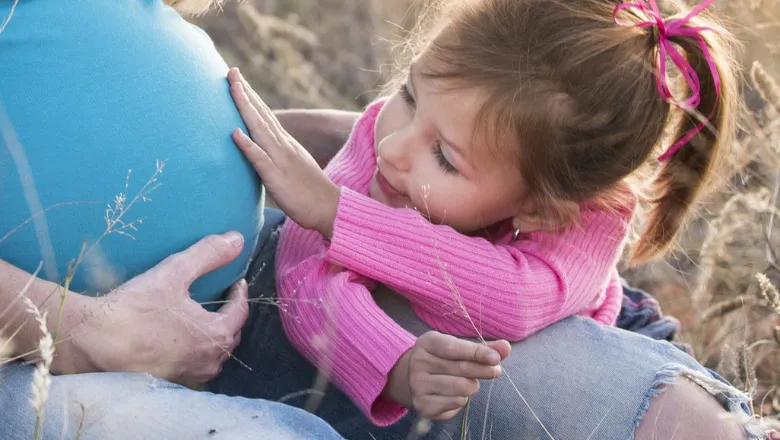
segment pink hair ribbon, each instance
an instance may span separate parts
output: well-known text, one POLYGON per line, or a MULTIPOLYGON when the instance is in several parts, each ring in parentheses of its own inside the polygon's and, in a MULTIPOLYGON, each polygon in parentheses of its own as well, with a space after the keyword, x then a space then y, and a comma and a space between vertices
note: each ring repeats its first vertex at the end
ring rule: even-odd
MULTIPOLYGON (((694 38, 700 46, 713 78, 716 91, 716 101, 720 96, 720 80, 715 63, 701 34, 704 31, 713 31, 708 27, 688 27, 688 22, 695 16, 712 4, 713 0, 705 0, 684 17, 665 21, 655 0, 635 0, 637 3, 624 3, 617 5, 613 12, 613 16, 616 23, 621 26, 655 27, 659 45, 656 76, 657 87, 660 94, 665 100, 680 108, 687 110, 695 109, 699 106, 701 98, 700 81, 695 71, 688 61, 679 52, 669 38, 677 36, 694 38), (691 91, 691 95, 680 102, 674 98, 669 87, 667 77, 667 56, 674 63, 681 73, 691 91), (649 20, 636 23, 628 23, 619 20, 618 15, 621 11, 634 9, 647 15, 649 20)), ((663 161, 674 155, 699 132, 703 129, 712 116, 712 112, 706 119, 685 135, 660 156, 658 160, 663 161)))

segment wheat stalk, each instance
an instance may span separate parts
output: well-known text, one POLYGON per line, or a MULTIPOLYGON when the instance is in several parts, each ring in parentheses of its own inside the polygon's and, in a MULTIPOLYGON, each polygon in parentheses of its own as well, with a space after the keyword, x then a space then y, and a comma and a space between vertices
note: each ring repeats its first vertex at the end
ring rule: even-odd
POLYGON ((780 295, 775 287, 769 279, 762 273, 758 273, 754 276, 757 280, 763 296, 768 301, 769 305, 776 313, 780 314, 780 295))
POLYGON ((780 87, 771 75, 765 70, 760 62, 754 61, 750 72, 750 76, 759 93, 766 102, 773 107, 775 111, 780 112, 780 87))
POLYGON ((48 330, 47 321, 47 312, 41 313, 39 309, 29 298, 25 297, 24 302, 29 313, 34 316, 39 325, 39 329, 43 335, 39 341, 40 360, 37 362, 33 376, 31 405, 36 412, 36 425, 34 439, 37 440, 40 438, 46 403, 51 382, 51 365, 53 360, 54 348, 53 338, 51 334, 48 330))

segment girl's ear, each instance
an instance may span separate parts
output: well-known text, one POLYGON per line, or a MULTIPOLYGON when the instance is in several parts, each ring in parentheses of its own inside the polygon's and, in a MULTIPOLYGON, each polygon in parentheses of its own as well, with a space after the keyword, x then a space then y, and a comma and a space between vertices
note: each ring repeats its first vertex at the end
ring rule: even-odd
POLYGON ((529 233, 539 231, 554 231, 566 226, 580 217, 580 208, 578 203, 571 201, 557 201, 550 203, 529 202, 521 211, 512 218, 512 227, 522 233, 529 233))

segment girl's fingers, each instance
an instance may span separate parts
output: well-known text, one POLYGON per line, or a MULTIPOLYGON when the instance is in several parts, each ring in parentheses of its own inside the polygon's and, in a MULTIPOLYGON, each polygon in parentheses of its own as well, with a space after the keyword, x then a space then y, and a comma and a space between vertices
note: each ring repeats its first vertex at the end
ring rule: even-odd
POLYGON ((273 166, 273 163, 267 153, 261 148, 249 137, 245 133, 239 129, 235 129, 232 136, 235 143, 239 147, 261 177, 266 176, 273 166))
POLYGON ((240 84, 250 104, 265 123, 268 129, 273 135, 277 142, 277 145, 288 147, 295 149, 296 145, 287 143, 289 136, 270 108, 259 96, 252 88, 237 68, 234 68, 229 71, 228 78, 232 87, 240 84))
POLYGON ((431 374, 427 376, 424 388, 426 394, 448 397, 471 396, 477 393, 480 388, 479 382, 475 379, 471 379, 463 377, 431 374))
POLYGON ((245 89, 251 103, 263 117, 269 125, 269 126, 279 140, 284 139, 285 132, 278 120, 274 115, 272 110, 268 106, 251 87, 241 73, 237 71, 238 80, 240 81, 245 89))
POLYGON ((433 357, 429 361, 429 368, 426 370, 433 375, 443 375, 454 376, 462 378, 477 379, 483 379, 487 380, 496 379, 501 376, 501 367, 497 365, 486 365, 469 361, 455 361, 433 357))
POLYGON ((498 365, 501 359, 500 354, 495 350, 484 344, 461 339, 453 336, 431 331, 421 336, 419 342, 428 353, 440 358, 455 361, 464 360, 489 365, 498 365))
POLYGON ((501 360, 506 359, 511 353, 511 346, 509 342, 505 340, 497 340, 495 341, 487 341, 487 345, 494 350, 499 353, 501 360))
POLYGON ((414 408, 424 416, 432 420, 446 420, 452 417, 456 414, 467 404, 468 400, 466 396, 450 397, 431 395, 424 395, 413 400, 414 408))
POLYGON ((250 102, 242 83, 238 82, 233 84, 230 88, 232 96, 244 122, 249 130, 251 137, 257 142, 267 148, 273 148, 274 145, 278 145, 278 140, 265 119, 262 115, 250 102))
POLYGON ((430 420, 437 421, 445 421, 449 420, 453 418, 460 412, 462 408, 459 408, 454 410, 443 413, 430 420))

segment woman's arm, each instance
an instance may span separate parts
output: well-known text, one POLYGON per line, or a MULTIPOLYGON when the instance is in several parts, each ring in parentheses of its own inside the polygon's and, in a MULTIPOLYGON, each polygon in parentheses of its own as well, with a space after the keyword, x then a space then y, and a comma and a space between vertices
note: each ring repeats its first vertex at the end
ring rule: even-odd
MULTIPOLYGON (((27 297, 38 307, 41 313, 48 312, 47 326, 52 333, 57 328, 58 312, 62 290, 60 286, 36 277, 0 259, 0 303, 4 305, 0 310, 0 332, 6 337, 11 337, 16 353, 27 360, 36 359, 38 342, 43 335, 38 325, 26 307, 23 298, 27 297)), ((96 301, 92 298, 70 292, 66 292, 60 331, 60 340, 66 339, 57 345, 52 370, 57 373, 69 373, 95 371, 94 366, 89 365, 88 357, 79 352, 79 347, 74 344, 72 340, 67 340, 72 330, 82 322, 89 310, 93 308, 96 301)))

